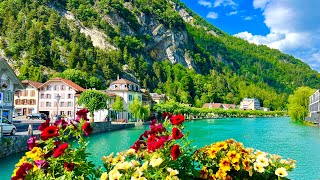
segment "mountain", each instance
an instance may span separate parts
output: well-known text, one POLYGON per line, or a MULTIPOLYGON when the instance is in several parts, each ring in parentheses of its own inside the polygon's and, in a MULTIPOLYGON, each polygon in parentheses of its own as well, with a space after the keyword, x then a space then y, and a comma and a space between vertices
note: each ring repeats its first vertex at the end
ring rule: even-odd
POLYGON ((286 108, 288 95, 301 85, 318 88, 320 81, 320 74, 312 69, 305 63, 293 57, 262 45, 251 44, 244 40, 231 36, 207 22, 177 0, 58 0, 2 0, 0 4, 0 55, 5 56, 15 69, 20 79, 28 79, 42 82, 54 76, 58 76, 73 80, 84 87, 102 89, 119 75, 136 80, 145 88, 161 93, 166 93, 171 98, 184 103, 191 103, 198 107, 207 102, 239 103, 243 97, 254 97, 259 98, 263 106, 273 109, 281 109, 286 108))

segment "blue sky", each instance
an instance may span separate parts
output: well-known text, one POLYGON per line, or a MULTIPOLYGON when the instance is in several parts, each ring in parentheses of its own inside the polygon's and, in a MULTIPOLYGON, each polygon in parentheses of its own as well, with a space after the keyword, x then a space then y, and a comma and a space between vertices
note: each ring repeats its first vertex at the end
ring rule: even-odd
POLYGON ((311 68, 320 72, 320 0, 235 0, 180 0, 198 14, 220 29, 230 34, 244 39, 257 44, 265 44, 271 48, 278 49, 285 53, 290 54, 299 59, 309 64, 311 68))

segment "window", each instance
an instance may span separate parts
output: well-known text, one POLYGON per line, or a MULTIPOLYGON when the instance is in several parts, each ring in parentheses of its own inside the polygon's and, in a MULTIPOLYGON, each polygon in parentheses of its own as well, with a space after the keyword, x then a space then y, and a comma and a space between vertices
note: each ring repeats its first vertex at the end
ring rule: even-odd
POLYGON ((70 87, 67 89, 72 90, 72 87, 68 86, 70 87))
POLYGON ((31 90, 30 93, 32 98, 33 97, 35 96, 35 90, 31 90))
POLYGON ((36 104, 36 100, 32 99, 31 98, 30 103, 31 105, 35 105, 36 104))
POLYGON ((113 91, 116 87, 116 85, 112 85, 111 88, 113 91))
POLYGON ((72 107, 72 102, 68 102, 67 105, 67 107, 72 107))
POLYGON ((6 92, 3 92, 4 100, 5 103, 9 103, 11 98, 10 99, 10 94, 12 94, 8 91, 4 91, 6 92))
POLYGON ((40 105, 40 107, 44 107, 44 102, 41 102, 40 105))
POLYGON ((72 99, 72 94, 68 94, 68 99, 72 99))
POLYGON ((49 91, 51 90, 51 86, 49 84, 47 87, 48 92, 49 91))
POLYGON ((67 111, 67 115, 70 116, 71 116, 72 112, 71 111, 67 111))
POLYGON ((29 91, 25 90, 24 89, 23 96, 28 96, 28 92, 29 91))
POLYGON ((54 90, 58 90, 58 85, 55 85, 54 88, 54 90))
POLYGON ((65 105, 64 101, 63 103, 62 101, 60 104, 61 107, 64 107, 65 105))
POLYGON ((44 99, 44 94, 41 94, 40 98, 43 99, 44 99))
POLYGON ((46 94, 46 99, 51 99, 51 94, 46 94))
POLYGON ((132 101, 133 99, 132 95, 129 95, 129 101, 132 101))
POLYGON ((65 85, 61 85, 61 89, 60 87, 61 90, 65 90, 65 85))
POLYGON ((60 115, 64 115, 66 113, 64 111, 60 111, 60 115))
POLYGON ((20 99, 16 99, 15 102, 16 105, 20 105, 20 99))
POLYGON ((51 107, 51 102, 46 102, 46 107, 51 107))
POLYGON ((25 99, 21 100, 23 101, 23 105, 27 105, 27 100, 25 99))

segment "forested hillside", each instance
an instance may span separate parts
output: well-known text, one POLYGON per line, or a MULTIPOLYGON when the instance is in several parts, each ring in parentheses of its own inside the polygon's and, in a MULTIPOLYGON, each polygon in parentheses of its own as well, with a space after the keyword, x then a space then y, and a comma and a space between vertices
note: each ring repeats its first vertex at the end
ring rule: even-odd
POLYGON ((199 17, 177 0, 73 0, 2 0, 0 4, 0 55, 5 55, 19 75, 19 79, 28 79, 43 82, 52 77, 58 76, 70 79, 87 88, 103 89, 119 75, 134 75, 144 88, 161 93, 166 93, 171 98, 184 103, 191 103, 198 107, 207 102, 239 103, 243 97, 255 97, 260 99, 264 106, 273 109, 285 109, 289 94, 301 85, 319 88, 320 83, 320 74, 301 61, 290 56, 264 46, 258 46, 238 38, 230 36, 199 17))

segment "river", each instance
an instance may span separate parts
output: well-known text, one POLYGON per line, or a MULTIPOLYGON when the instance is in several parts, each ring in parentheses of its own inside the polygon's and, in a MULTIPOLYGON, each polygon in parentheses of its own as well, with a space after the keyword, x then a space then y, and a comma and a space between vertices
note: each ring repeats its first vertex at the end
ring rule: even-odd
MULTIPOLYGON (((310 180, 315 179, 320 179, 320 167, 318 163, 320 162, 320 128, 316 127, 303 126, 290 121, 290 118, 229 118, 213 119, 192 121, 185 123, 186 129, 190 131, 189 139, 194 140, 193 145, 201 147, 207 144, 232 138, 238 141, 243 142, 246 147, 252 147, 259 150, 275 154, 279 154, 285 158, 289 158, 297 160, 296 169, 289 173, 289 178, 302 180, 306 179, 310 180)), ((94 134, 89 137, 90 144, 87 151, 92 154, 90 158, 97 166, 102 165, 101 156, 108 155, 112 152, 117 152, 127 149, 147 127, 137 127, 134 128, 106 133, 94 134)), ((0 159, 0 179, 10 179, 14 165, 24 153, 19 153, 0 159)))

